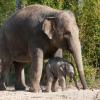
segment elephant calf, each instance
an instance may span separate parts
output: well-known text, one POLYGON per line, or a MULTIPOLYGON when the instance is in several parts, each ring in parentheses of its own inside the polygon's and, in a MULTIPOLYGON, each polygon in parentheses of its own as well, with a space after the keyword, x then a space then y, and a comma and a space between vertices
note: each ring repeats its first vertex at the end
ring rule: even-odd
POLYGON ((79 89, 78 84, 77 86, 77 82, 75 78, 74 66, 69 62, 63 59, 64 58, 55 57, 51 59, 50 59, 47 64, 46 67, 46 72, 48 81, 47 82, 47 87, 46 91, 49 92, 52 90, 53 92, 57 91, 57 86, 59 81, 59 83, 63 91, 66 87, 66 75, 69 76, 69 77, 72 82, 72 78, 73 79, 77 88, 79 89))

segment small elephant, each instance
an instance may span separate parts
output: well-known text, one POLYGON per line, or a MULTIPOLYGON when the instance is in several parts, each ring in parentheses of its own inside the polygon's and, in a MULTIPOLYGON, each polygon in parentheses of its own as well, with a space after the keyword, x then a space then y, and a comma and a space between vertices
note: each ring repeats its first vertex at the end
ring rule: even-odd
POLYGON ((55 92, 56 90, 57 92, 57 87, 58 83, 58 81, 63 91, 66 87, 66 76, 69 76, 70 80, 70 81, 74 80, 76 86, 79 90, 79 88, 77 84, 77 82, 75 76, 75 70, 73 64, 67 61, 62 58, 57 57, 53 57, 55 58, 50 59, 47 64, 46 67, 46 73, 48 82, 47 83, 47 87, 46 91, 48 92, 52 91, 51 90, 55 92))

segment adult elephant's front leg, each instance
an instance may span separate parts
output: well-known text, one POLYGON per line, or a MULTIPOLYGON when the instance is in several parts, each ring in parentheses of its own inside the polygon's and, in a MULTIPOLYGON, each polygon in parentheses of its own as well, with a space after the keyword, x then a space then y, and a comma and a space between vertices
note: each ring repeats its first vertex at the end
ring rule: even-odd
POLYGON ((37 48, 33 50, 32 53, 32 64, 30 70, 30 76, 31 86, 29 90, 29 91, 34 92, 39 92, 40 90, 40 81, 42 73, 43 61, 43 51, 41 49, 37 48))

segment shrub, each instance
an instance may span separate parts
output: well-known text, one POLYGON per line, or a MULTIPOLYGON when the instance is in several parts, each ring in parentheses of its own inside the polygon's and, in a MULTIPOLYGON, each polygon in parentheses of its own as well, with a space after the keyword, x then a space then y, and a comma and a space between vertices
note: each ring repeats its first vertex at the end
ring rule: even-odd
POLYGON ((91 66, 87 66, 84 68, 86 80, 88 85, 92 85, 95 81, 96 73, 97 69, 91 66))

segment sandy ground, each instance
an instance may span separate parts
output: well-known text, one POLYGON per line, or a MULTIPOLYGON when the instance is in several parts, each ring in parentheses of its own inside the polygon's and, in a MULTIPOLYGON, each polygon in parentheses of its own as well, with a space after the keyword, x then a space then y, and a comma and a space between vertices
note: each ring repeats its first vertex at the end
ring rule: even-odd
POLYGON ((24 91, 16 91, 12 90, 4 91, 0 91, 0 100, 100 100, 100 90, 81 90, 73 89, 69 89, 65 91, 54 92, 50 93, 35 93, 24 91))

